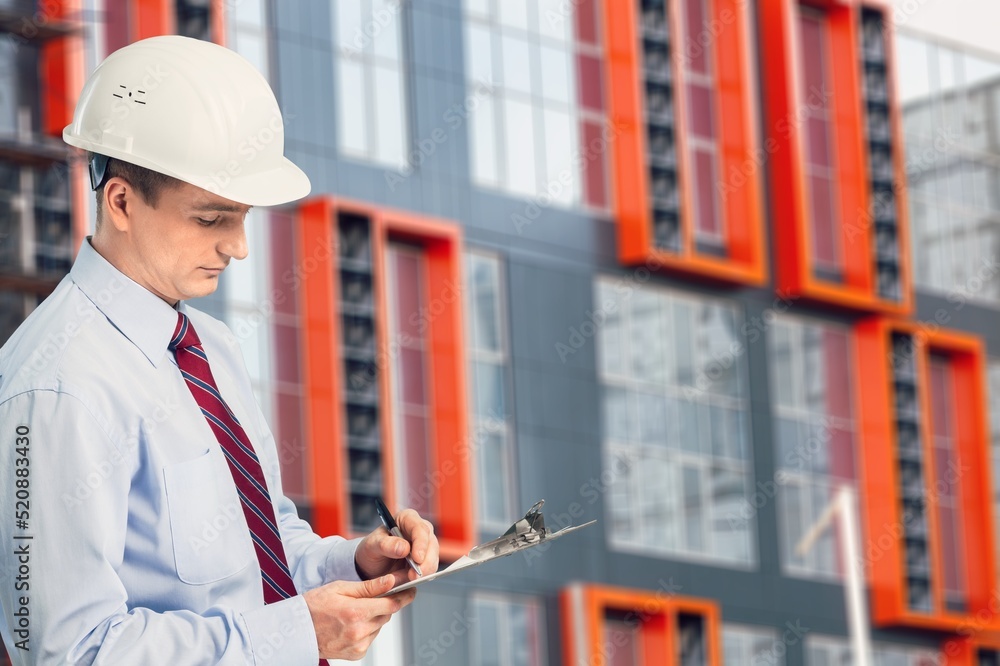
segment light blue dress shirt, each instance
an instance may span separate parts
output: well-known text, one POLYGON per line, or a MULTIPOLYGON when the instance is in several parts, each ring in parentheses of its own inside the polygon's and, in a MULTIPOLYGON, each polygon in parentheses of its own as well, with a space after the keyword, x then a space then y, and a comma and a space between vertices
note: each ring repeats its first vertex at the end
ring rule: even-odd
POLYGON ((117 270, 92 248, 87 239, 71 271, 0 350, 0 601, 3 611, 0 633, 15 664, 107 664, 120 665, 273 664, 314 666, 318 660, 316 637, 308 609, 301 595, 265 606, 259 568, 237 493, 220 446, 186 386, 167 347, 180 310, 191 319, 207 353, 221 393, 245 429, 261 459, 294 582, 301 592, 336 579, 358 581, 353 558, 358 542, 315 535, 282 492, 275 441, 254 398, 236 338, 224 324, 182 302, 176 310, 117 270))

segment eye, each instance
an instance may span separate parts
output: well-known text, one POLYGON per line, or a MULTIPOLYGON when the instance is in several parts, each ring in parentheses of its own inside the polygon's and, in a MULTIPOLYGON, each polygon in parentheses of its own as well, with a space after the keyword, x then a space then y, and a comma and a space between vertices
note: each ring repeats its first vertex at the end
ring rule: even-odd
POLYGON ((203 226, 208 227, 212 226, 219 222, 220 217, 213 218, 215 219, 210 219, 196 218, 199 224, 203 226))

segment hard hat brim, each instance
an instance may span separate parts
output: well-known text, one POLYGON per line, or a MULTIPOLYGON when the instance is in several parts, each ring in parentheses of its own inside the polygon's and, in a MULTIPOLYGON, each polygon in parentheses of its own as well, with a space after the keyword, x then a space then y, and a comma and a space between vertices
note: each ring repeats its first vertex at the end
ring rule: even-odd
POLYGON ((292 202, 307 196, 311 189, 311 183, 307 175, 297 166, 287 158, 281 157, 281 163, 277 168, 262 172, 236 175, 226 184, 220 187, 220 179, 213 178, 204 183, 192 182, 192 184, 236 202, 251 206, 274 206, 292 202))
POLYGON ((269 170, 243 174, 244 169, 240 169, 234 174, 223 172, 198 179, 179 174, 152 162, 126 152, 109 148, 75 135, 70 124, 64 129, 63 138, 66 143, 78 148, 98 153, 170 176, 241 204, 252 206, 274 206, 292 202, 307 196, 311 190, 311 184, 307 175, 286 157, 282 157, 278 167, 269 170))

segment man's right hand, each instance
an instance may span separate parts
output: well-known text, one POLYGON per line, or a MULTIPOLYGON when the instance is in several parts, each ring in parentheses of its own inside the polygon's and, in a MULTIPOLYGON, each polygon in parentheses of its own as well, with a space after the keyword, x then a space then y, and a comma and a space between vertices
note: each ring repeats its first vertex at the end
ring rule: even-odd
POLYGON ((393 574, 361 582, 336 581, 306 592, 302 595, 310 611, 318 643, 320 657, 326 659, 361 660, 383 625, 397 612, 413 601, 417 590, 412 589, 382 598, 375 598, 391 589, 396 583, 393 574))

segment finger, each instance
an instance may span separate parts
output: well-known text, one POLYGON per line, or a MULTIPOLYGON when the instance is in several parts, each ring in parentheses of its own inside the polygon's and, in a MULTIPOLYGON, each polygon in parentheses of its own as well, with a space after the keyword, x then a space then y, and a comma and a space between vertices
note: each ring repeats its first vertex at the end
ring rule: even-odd
POLYGON ((415 562, 421 563, 425 560, 433 533, 433 529, 430 523, 422 519, 417 512, 411 509, 407 509, 400 514, 398 523, 403 536, 409 539, 411 555, 415 562))
POLYGON ((400 585, 409 581, 411 577, 416 575, 412 568, 408 563, 403 562, 403 563, 395 568, 389 575, 393 576, 395 580, 395 583, 393 587, 400 585))
POLYGON ((396 583, 395 577, 391 575, 386 575, 361 582, 349 584, 343 592, 348 596, 360 599, 365 598, 374 598, 389 591, 396 583))
POLYGON ((398 559, 404 557, 409 554, 410 548, 410 543, 404 538, 397 537, 390 534, 384 527, 380 527, 369 535, 371 545, 376 553, 381 556, 391 559, 398 559))
POLYGON ((433 573, 437 571, 439 567, 440 545, 438 539, 433 533, 433 526, 430 526, 431 534, 429 540, 428 547, 423 559, 423 572, 425 575, 433 573))
MULTIPOLYGON (((439 566, 439 542, 434 533, 433 525, 426 520, 420 519, 423 524, 423 529, 417 528, 414 531, 425 536, 427 541, 423 541, 421 537, 415 538, 411 546, 413 560, 420 566, 422 575, 427 575, 436 572, 439 566), (422 556, 417 555, 418 550, 423 550, 422 556)), ((415 572, 409 577, 412 579, 418 577, 415 572)))
POLYGON ((398 605, 393 609, 393 613, 397 612, 412 603, 415 598, 417 590, 411 588, 400 592, 391 594, 386 598, 395 601, 398 605))
POLYGON ((379 548, 381 553, 385 556, 390 558, 399 559, 404 557, 410 554, 411 548, 410 544, 406 539, 393 536, 388 536, 379 543, 379 548))

